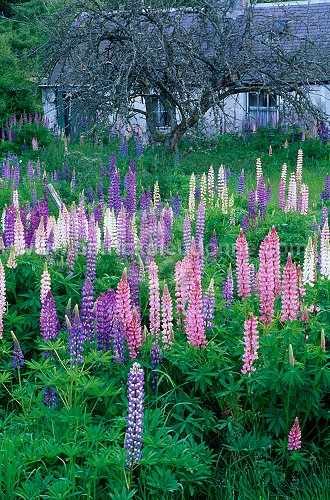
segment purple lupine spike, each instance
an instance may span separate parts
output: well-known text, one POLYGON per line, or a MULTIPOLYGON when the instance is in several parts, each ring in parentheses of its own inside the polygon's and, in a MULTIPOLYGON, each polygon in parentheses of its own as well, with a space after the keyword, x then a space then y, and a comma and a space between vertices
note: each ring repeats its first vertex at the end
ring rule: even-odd
POLYGON ((31 191, 31 196, 33 208, 34 206, 35 208, 38 203, 37 190, 34 188, 33 187, 31 191))
POLYGON ((125 254, 128 258, 132 258, 134 256, 135 252, 135 242, 133 229, 132 225, 132 221, 127 214, 126 219, 126 235, 125 250, 125 254))
POLYGON ((182 250, 184 254, 187 254, 191 244, 191 223, 187 212, 185 216, 183 223, 183 237, 182 250))
MULTIPOLYGON (((41 334, 44 341, 52 340, 57 337, 60 329, 60 326, 56 312, 55 301, 51 291, 49 290, 42 304, 40 316, 40 320, 41 334)), ((46 352, 44 357, 48 357, 46 352)))
POLYGON ((62 166, 62 175, 64 180, 67 181, 68 181, 69 177, 68 164, 66 163, 65 162, 62 166))
POLYGON ((113 307, 113 311, 109 311, 109 299, 110 295, 106 292, 102 292, 96 301, 96 324, 97 346, 98 350, 109 351, 110 347, 111 339, 111 324, 112 320, 111 313, 115 315, 115 302, 113 307))
POLYGON ((95 223, 98 223, 99 228, 100 227, 102 226, 103 216, 103 208, 101 204, 99 204, 94 207, 94 212, 93 210, 94 215, 95 223))
POLYGON ((73 189, 76 185, 76 172, 75 168, 73 168, 72 173, 70 185, 70 188, 73 189))
POLYGON ((149 242, 149 227, 148 216, 146 210, 141 211, 140 228, 140 232, 139 245, 140 253, 142 254, 146 253, 148 248, 149 242))
POLYGON ((264 219, 265 219, 266 215, 266 204, 267 202, 265 185, 264 180, 262 175, 261 175, 258 181, 257 195, 258 205, 258 212, 260 217, 264 219))
POLYGON ((92 282, 89 276, 85 281, 82 290, 81 315, 81 321, 83 329, 83 334, 84 338, 90 341, 94 341, 94 333, 95 329, 94 324, 95 319, 94 302, 94 287, 92 282))
POLYGON ((88 225, 88 241, 86 257, 86 278, 90 278, 93 284, 95 282, 96 276, 96 263, 97 245, 96 228, 94 218, 94 214, 90 218, 88 225))
POLYGON ((199 203, 197 211, 196 230, 195 240, 197 248, 199 247, 201 241, 202 245, 204 240, 205 219, 205 207, 203 203, 199 203))
POLYGON ((3 237, 3 240, 5 247, 9 247, 13 245, 14 245, 14 232, 15 224, 17 216, 17 211, 14 205, 10 204, 5 210, 4 225, 4 229, 2 237, 3 237))
POLYGON ((174 198, 173 205, 173 213, 174 217, 178 217, 180 214, 180 199, 178 194, 177 192, 174 198))
POLYGON ((108 166, 104 165, 102 167, 102 172, 103 180, 106 181, 107 175, 107 167, 108 166))
POLYGON ((153 199, 153 194, 150 186, 149 185, 146 193, 146 194, 148 202, 148 206, 149 206, 153 199))
POLYGON ((244 194, 245 190, 245 177, 244 170, 243 168, 239 177, 238 184, 238 194, 241 198, 244 194))
POLYGON ((217 240, 216 231, 214 230, 210 240, 209 248, 209 252, 210 260, 211 262, 215 260, 217 256, 218 252, 218 244, 217 240))
POLYGON ((55 390, 50 387, 46 387, 45 391, 44 392, 44 402, 48 407, 49 408, 53 408, 57 406, 57 396, 55 390))
POLYGON ((110 182, 108 194, 108 206, 110 209, 114 209, 116 216, 119 212, 121 207, 120 184, 121 183, 120 178, 120 172, 117 170, 115 170, 111 172, 110 178, 110 182))
POLYGON ((245 213, 244 213, 242 218, 241 225, 243 232, 246 232, 249 228, 249 220, 245 213))
POLYGON ((322 219, 321 226, 323 227, 325 222, 328 217, 328 210, 327 206, 323 206, 322 209, 322 219))
POLYGON ((311 226, 313 231, 318 232, 319 230, 319 226, 316 221, 315 216, 313 218, 312 226, 311 226))
POLYGON ((161 199, 160 199, 157 205, 156 210, 156 216, 157 220, 159 220, 163 209, 163 207, 161 199))
POLYGON ((136 139, 136 157, 139 158, 142 156, 143 156, 143 148, 144 150, 143 142, 142 138, 138 137, 136 139))
POLYGON ((31 212, 30 217, 30 224, 29 229, 27 234, 26 245, 28 248, 32 248, 33 237, 34 237, 35 232, 38 228, 40 223, 40 219, 37 208, 36 208, 31 212))
POLYGON ((330 200, 330 178, 329 174, 327 174, 325 180, 325 191, 324 189, 325 196, 324 200, 330 200))
POLYGON ((269 203, 271 201, 272 195, 272 191, 271 186, 269 178, 268 181, 266 191, 266 203, 269 203))
POLYGON ((131 295, 131 299, 132 303, 135 307, 135 308, 139 309, 139 277, 140 267, 139 263, 135 260, 133 260, 130 265, 129 268, 129 276, 128 281, 131 295))
POLYGON ((72 274, 74 270, 75 260, 75 250, 73 242, 73 241, 70 237, 69 245, 67 250, 66 263, 68 267, 69 271, 69 274, 72 274))
POLYGON ((111 178, 112 171, 113 173, 116 169, 116 155, 113 153, 109 158, 109 175, 111 178))
POLYGON ((68 343, 70 357, 69 361, 75 369, 77 363, 82 365, 84 358, 83 359, 84 346, 85 338, 82 324, 80 320, 78 306, 76 305, 73 312, 72 324, 66 316, 68 332, 69 330, 68 343))
POLYGON ((279 188, 278 207, 282 210, 284 210, 285 206, 285 199, 286 183, 285 179, 281 179, 280 182, 279 188))
POLYGON ((140 197, 140 211, 142 214, 142 211, 147 210, 148 206, 148 199, 146 194, 143 188, 142 189, 140 197))
POLYGON ((202 305, 202 312, 204 328, 213 328, 213 327, 215 304, 214 281, 213 278, 210 283, 209 287, 206 293, 203 298, 202 305))
POLYGON ((199 203, 201 198, 201 188, 200 186, 196 186, 195 189, 195 199, 196 203, 199 203))
POLYGON ((159 368, 162 362, 162 352, 159 346, 158 339, 155 339, 153 343, 151 348, 150 359, 150 363, 153 369, 151 372, 151 390, 156 393, 158 382, 159 376, 155 369, 159 368))
POLYGON ((19 167, 17 164, 14 168, 13 173, 12 184, 13 182, 13 189, 16 190, 17 190, 19 184, 20 178, 20 172, 19 167))
POLYGON ((168 251, 170 250, 171 243, 172 239, 172 229, 173 223, 171 210, 168 204, 167 204, 164 210, 163 215, 162 221, 163 229, 164 249, 168 251))
POLYGON ((92 186, 90 186, 88 190, 88 196, 89 202, 91 205, 94 201, 95 195, 94 196, 94 191, 92 186))
POLYGON ((135 174, 136 174, 136 165, 133 157, 132 159, 131 157, 129 165, 131 171, 135 174))
POLYGON ((129 373, 128 380, 128 389, 127 396, 128 400, 127 415, 127 430, 125 436, 125 441, 124 446, 126 451, 125 468, 131 468, 140 461, 142 454, 141 450, 143 442, 142 436, 143 432, 143 422, 144 412, 143 408, 144 390, 144 372, 139 363, 134 363, 129 373))
POLYGON ((36 164, 36 174, 38 179, 42 178, 41 177, 41 165, 40 160, 38 157, 36 164))
POLYGON ((125 256, 126 252, 126 248, 127 228, 126 213, 124 205, 123 204, 117 218, 117 250, 119 255, 121 256, 125 256))
POLYGON ((13 339, 14 344, 12 358, 12 367, 15 369, 20 370, 20 369, 24 364, 24 355, 19 342, 17 338, 13 332, 11 332, 13 339))
POLYGON ((27 168, 27 172, 29 179, 30 183, 32 184, 34 181, 34 171, 33 164, 31 160, 30 161, 29 159, 27 168))
POLYGON ((126 361, 125 351, 125 328, 122 322, 118 320, 117 316, 115 314, 114 319, 112 326, 112 331, 113 353, 113 360, 115 364, 120 364, 126 361))
POLYGON ((222 293, 222 297, 224 301, 224 306, 226 307, 230 307, 230 309, 233 305, 233 291, 234 285, 231 266, 229 266, 229 268, 227 276, 224 282, 223 281, 222 293))
POLYGON ((256 194, 254 190, 252 190, 249 192, 248 199, 248 215, 249 219, 254 221, 256 218, 256 194))
POLYGON ((135 213, 136 213, 137 206, 136 193, 136 177, 135 172, 133 172, 130 168, 125 178, 125 184, 127 197, 126 200, 126 208, 128 212, 131 216, 135 213))

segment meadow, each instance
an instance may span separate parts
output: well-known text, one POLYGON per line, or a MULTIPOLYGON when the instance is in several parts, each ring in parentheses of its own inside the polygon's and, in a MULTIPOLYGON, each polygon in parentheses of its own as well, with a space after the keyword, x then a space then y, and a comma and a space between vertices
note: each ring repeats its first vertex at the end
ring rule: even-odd
POLYGON ((210 138, 187 137, 175 154, 159 146, 145 146, 139 136, 125 137, 107 133, 68 138, 53 136, 38 117, 13 120, 4 127, 0 144, 2 231, 0 243, 0 418, 1 422, 0 499, 187 499, 217 499, 232 500, 329 498, 330 284, 330 237, 328 221, 330 151, 326 136, 306 138, 297 127, 258 130, 255 134, 234 134, 210 138), (58 207, 49 194, 49 183, 56 189, 62 203, 58 207))

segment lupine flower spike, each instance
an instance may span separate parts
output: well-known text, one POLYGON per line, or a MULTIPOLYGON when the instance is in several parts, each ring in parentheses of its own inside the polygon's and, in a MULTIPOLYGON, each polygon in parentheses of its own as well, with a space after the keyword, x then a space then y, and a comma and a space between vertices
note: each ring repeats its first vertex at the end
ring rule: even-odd
POLYGON ((291 429, 289 433, 288 440, 288 449, 289 451, 298 450, 301 448, 301 432, 298 418, 296 416, 294 424, 291 429))
POLYGON ((24 355, 18 340, 14 333, 11 330, 12 339, 13 337, 14 346, 12 358, 12 367, 17 369, 20 370, 20 369, 24 364, 24 355))
POLYGON ((144 412, 143 408, 144 388, 144 372, 139 363, 134 363, 129 373, 128 380, 128 389, 127 396, 128 400, 127 413, 127 430, 125 436, 125 442, 124 444, 126 452, 125 467, 131 468, 140 461, 142 453, 141 450, 143 442, 142 438, 143 428, 143 422, 144 412))
POLYGON ((244 322, 244 340, 245 348, 243 356, 243 366, 241 372, 244 374, 246 374, 256 370, 253 364, 258 358, 258 351, 259 345, 258 340, 257 321, 257 317, 254 316, 253 313, 250 313, 250 318, 244 322))

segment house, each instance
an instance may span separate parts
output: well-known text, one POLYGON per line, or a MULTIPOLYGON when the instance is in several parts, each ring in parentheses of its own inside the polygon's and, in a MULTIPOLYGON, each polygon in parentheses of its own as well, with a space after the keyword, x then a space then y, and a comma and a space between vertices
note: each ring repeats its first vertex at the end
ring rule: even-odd
MULTIPOLYGON (((272 62, 278 55, 280 50, 284 61, 286 52, 300 57, 304 52, 304 58, 301 62, 302 66, 308 64, 310 68, 308 79, 300 82, 308 89, 312 102, 330 119, 330 0, 301 0, 276 3, 259 3, 251 6, 244 0, 243 3, 236 3, 231 15, 239 30, 244 23, 246 12, 253 7, 253 29, 258 33, 253 48, 256 55, 264 61, 264 71, 256 72, 251 64, 251 70, 246 69, 241 83, 242 89, 249 87, 249 91, 243 91, 227 97, 222 108, 218 110, 214 107, 206 112, 202 121, 204 129, 209 133, 222 133, 233 130, 238 131, 254 125, 275 125, 285 118, 294 122, 297 118, 290 108, 285 106, 280 92, 267 92, 267 87, 264 83, 265 75, 269 74, 273 76, 278 69, 272 62), (315 54, 319 56, 316 65, 315 54), (272 42, 267 45, 265 41, 272 42)), ((70 68, 68 64, 61 64, 60 60, 53 70, 47 82, 41 86, 44 112, 49 121, 51 127, 64 130, 68 133, 73 130, 83 130, 87 119, 76 106, 79 89, 79 83, 73 79, 70 84, 70 68), (65 83, 63 77, 66 73, 65 83)), ((137 95, 134 99, 134 113, 129 120, 133 128, 139 128, 143 133, 147 133, 147 125, 145 117, 147 105, 151 109, 153 121, 159 133, 165 134, 173 127, 173 123, 180 121, 180 110, 166 105, 160 94, 154 93, 147 98, 137 95)), ((290 84, 290 70, 283 65, 283 75, 276 75, 282 81, 290 84)), ((190 15, 187 10, 185 22, 189 23, 190 15)), ((103 48, 107 50, 105 41, 103 48)), ((296 99, 293 92, 292 100, 296 99)))

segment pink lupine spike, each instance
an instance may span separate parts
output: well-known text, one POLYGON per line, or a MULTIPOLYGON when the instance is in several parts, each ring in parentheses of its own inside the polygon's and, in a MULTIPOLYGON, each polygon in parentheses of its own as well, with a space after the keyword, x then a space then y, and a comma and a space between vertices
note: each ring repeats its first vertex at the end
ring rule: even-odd
POLYGON ((162 341, 164 349, 168 349, 173 343, 174 336, 173 335, 173 323, 172 304, 172 300, 168 288, 167 284, 165 283, 162 296, 162 303, 161 301, 162 309, 162 341))
POLYGON ((289 252, 286 265, 283 272, 282 293, 282 302, 281 321, 292 320, 290 321, 297 319, 298 309, 299 309, 297 276, 297 272, 295 267, 292 261, 291 255, 289 252))
POLYGON ((199 280, 195 280, 193 287, 191 291, 188 306, 186 313, 186 331, 188 343, 192 344, 196 348, 201 347, 205 347, 206 343, 205 328, 204 329, 202 310, 202 292, 199 280))
POLYGON ((298 450, 301 448, 301 432, 298 418, 296 417, 293 425, 289 433, 288 438, 288 449, 289 451, 298 450))
POLYGON ((2 263, 0 259, 0 339, 2 338, 3 334, 3 315, 6 310, 6 288, 5 271, 2 263))
POLYGON ((238 296, 243 298, 249 296, 251 292, 250 278, 248 256, 248 244, 246 238, 242 229, 241 229, 238 237, 236 241, 236 262, 237 270, 238 296))
POLYGON ((249 319, 245 321, 244 326, 244 340, 245 348, 243 356, 243 366, 241 370, 242 374, 246 374, 256 370, 253 364, 258 358, 258 350, 259 346, 258 339, 257 322, 257 318, 251 312, 249 319))
POLYGON ((129 350, 129 354, 131 359, 136 359, 138 353, 138 349, 142 346, 143 340, 142 330, 141 323, 140 315, 138 313, 136 309, 133 309, 131 320, 126 331, 126 338, 129 350))
POLYGON ((274 272, 271 252, 270 237, 268 234, 260 246, 259 257, 260 261, 259 270, 259 280, 260 302, 260 318, 262 322, 267 323, 271 322, 273 320, 275 295, 274 294, 274 272))
POLYGON ((127 278, 127 272, 125 268, 122 274, 122 277, 117 287, 116 296, 116 306, 118 317, 120 321, 124 328, 125 336, 132 319, 132 314, 133 314, 131 301, 131 297, 130 290, 127 278))
POLYGON ((150 332, 158 338, 160 329, 160 297, 159 286, 158 269, 157 265, 155 261, 151 261, 148 269, 149 279, 149 295, 150 317, 150 332))
POLYGON ((270 238, 270 247, 272 263, 273 270, 274 286, 274 292, 275 296, 279 296, 281 291, 280 263, 280 240, 278 235, 274 226, 273 226, 269 234, 270 238))
POLYGON ((51 278, 48 270, 47 263, 45 263, 43 272, 41 277, 40 294, 40 298, 41 304, 43 304, 45 297, 46 299, 47 294, 51 289, 51 278))

